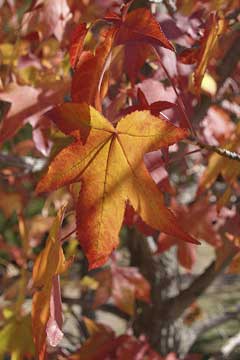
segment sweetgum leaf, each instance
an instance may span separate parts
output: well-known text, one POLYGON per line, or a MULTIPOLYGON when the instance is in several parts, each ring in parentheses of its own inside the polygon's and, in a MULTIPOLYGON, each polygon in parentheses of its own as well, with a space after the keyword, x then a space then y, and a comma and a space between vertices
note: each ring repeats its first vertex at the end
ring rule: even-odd
POLYGON ((90 268, 95 268, 105 263, 111 253, 118 246, 118 234, 122 224, 127 199, 135 210, 148 225, 186 241, 197 243, 194 239, 181 228, 172 212, 165 207, 163 197, 147 170, 143 160, 144 154, 170 145, 187 136, 187 130, 176 127, 170 123, 154 116, 148 111, 136 111, 121 119, 115 129, 99 112, 86 104, 67 103, 57 107, 47 114, 53 120, 62 131, 75 137, 75 141, 60 152, 51 163, 46 174, 37 185, 37 192, 50 191, 62 186, 81 180, 82 185, 77 206, 77 234, 82 247, 88 259, 90 268))
POLYGON ((105 20, 111 21, 118 30, 116 38, 116 45, 124 44, 137 41, 138 42, 146 43, 150 44, 154 46, 162 46, 170 50, 174 50, 174 48, 163 32, 159 24, 155 18, 148 9, 144 8, 139 8, 128 13, 125 17, 121 18, 116 15, 112 14, 109 16, 105 16, 105 20))
POLYGON ((133 86, 136 81, 138 73, 145 62, 147 58, 154 55, 154 47, 161 46, 173 51, 175 49, 163 32, 158 22, 148 9, 140 8, 126 14, 126 9, 122 12, 122 16, 110 12, 105 15, 104 19, 112 23, 113 27, 116 31, 116 37, 113 45, 124 45, 122 53, 123 59, 123 67, 133 86))

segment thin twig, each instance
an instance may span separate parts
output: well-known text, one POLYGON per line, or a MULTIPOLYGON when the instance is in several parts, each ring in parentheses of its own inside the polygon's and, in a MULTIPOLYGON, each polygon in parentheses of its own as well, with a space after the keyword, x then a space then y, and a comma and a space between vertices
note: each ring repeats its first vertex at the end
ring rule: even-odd
POLYGON ((229 339, 228 340, 221 349, 221 354, 222 354, 224 359, 229 359, 230 354, 233 353, 234 349, 240 345, 240 332, 237 333, 237 334, 229 339))
POLYGON ((61 239, 60 242, 62 243, 73 234, 78 230, 76 228, 70 232, 61 239))
POLYGON ((104 304, 99 307, 99 310, 107 312, 119 317, 123 319, 124 320, 129 321, 131 317, 126 313, 114 305, 109 303, 105 304, 104 304))
POLYGON ((190 155, 197 153, 201 151, 201 149, 197 149, 190 151, 183 154, 181 154, 177 156, 176 156, 168 161, 168 164, 170 164, 180 161, 182 161, 183 158, 190 155))
POLYGON ((234 160, 240 162, 240 154, 230 150, 216 146, 203 143, 199 140, 195 138, 194 140, 183 140, 183 142, 191 143, 192 144, 200 147, 200 148, 208 150, 216 153, 231 160, 234 160))
POLYGON ((195 137, 196 135, 196 133, 188 116, 186 112, 185 106, 182 99, 167 69, 164 65, 161 59, 161 57, 158 50, 156 50, 156 53, 158 57, 158 60, 163 69, 166 74, 167 77, 170 82, 173 89, 176 95, 177 99, 177 103, 184 117, 186 122, 188 125, 191 132, 195 137))
POLYGON ((225 312, 222 316, 217 316, 213 318, 208 320, 208 322, 203 324, 197 329, 196 330, 198 337, 201 335, 214 328, 229 321, 230 321, 234 320, 239 322, 239 312, 240 308, 238 305, 237 309, 238 310, 225 312))

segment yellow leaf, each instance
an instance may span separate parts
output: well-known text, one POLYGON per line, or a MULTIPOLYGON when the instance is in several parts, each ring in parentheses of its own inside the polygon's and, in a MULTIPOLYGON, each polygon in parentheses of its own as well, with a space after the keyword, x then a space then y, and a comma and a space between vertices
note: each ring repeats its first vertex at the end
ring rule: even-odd
POLYGON ((211 59, 212 54, 218 41, 219 36, 223 34, 226 29, 227 21, 222 17, 217 14, 211 14, 209 17, 204 34, 200 42, 200 48, 197 57, 197 66, 194 72, 194 86, 196 93, 199 93, 202 81, 210 59, 211 59))
POLYGON ((36 350, 39 355, 39 359, 44 359, 46 347, 46 328, 50 313, 50 299, 52 286, 52 282, 54 275, 60 274, 67 270, 71 263, 71 260, 66 261, 64 256, 59 237, 60 229, 63 220, 64 212, 63 206, 59 211, 51 228, 45 247, 36 259, 33 270, 33 286, 36 290, 33 297, 32 310, 32 316, 33 336, 36 347, 36 350))
POLYGON ((0 44, 0 58, 2 63, 6 65, 7 65, 11 64, 13 59, 12 59, 14 52, 14 45, 9 43, 4 43, 0 44))
POLYGON ((201 85, 201 89, 206 92, 213 96, 216 94, 217 88, 217 84, 215 80, 210 74, 206 73, 205 74, 202 81, 201 85))
POLYGON ((97 289, 99 285, 98 281, 97 281, 93 278, 89 276, 84 276, 81 281, 80 283, 83 288, 87 288, 91 290, 95 290, 97 289))

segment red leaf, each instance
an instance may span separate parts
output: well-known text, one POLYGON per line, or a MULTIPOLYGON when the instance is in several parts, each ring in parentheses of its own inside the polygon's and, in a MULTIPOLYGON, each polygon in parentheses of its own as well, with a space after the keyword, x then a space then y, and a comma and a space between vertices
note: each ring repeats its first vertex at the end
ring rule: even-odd
POLYGON ((93 360, 106 359, 112 352, 116 346, 115 342, 116 342, 115 334, 112 330, 105 326, 100 324, 94 323, 92 320, 85 318, 85 323, 89 333, 90 333, 90 337, 86 341, 80 349, 80 350, 71 356, 68 357, 69 360, 79 360, 77 359, 86 360, 93 360))
POLYGON ((147 58, 153 53, 153 49, 152 48, 149 44, 145 44, 139 41, 138 42, 134 42, 126 43, 124 49, 124 67, 127 74, 133 86, 135 84, 137 77, 138 74, 141 68, 144 64, 147 58))
POLYGON ((153 115, 158 116, 161 111, 171 108, 176 105, 174 103, 167 101, 157 101, 150 103, 148 103, 148 101, 140 87, 138 87, 137 91, 137 95, 139 103, 140 104, 130 106, 126 108, 122 111, 122 115, 125 115, 137 110, 150 110, 153 115))
POLYGON ((96 308, 106 303, 110 297, 112 293, 112 273, 110 268, 107 268, 98 273, 94 276, 95 280, 99 283, 98 289, 97 287, 94 298, 93 308, 96 308))
POLYGON ((113 282, 112 295, 117 306, 123 311, 124 311, 130 315, 133 315, 134 311, 135 298, 146 302, 150 302, 150 285, 137 268, 131 267, 119 267, 114 264, 112 266, 112 276, 113 282))
POLYGON ((178 246, 178 259, 180 264, 186 269, 190 271, 195 263, 196 261, 196 250, 194 246, 194 245, 189 244, 181 243, 181 246, 178 246))
POLYGON ((172 103, 175 103, 176 99, 176 95, 173 90, 172 87, 164 87, 164 85, 160 82, 156 80, 151 78, 152 79, 147 79, 142 82, 138 86, 144 94, 146 98, 148 103, 151 104, 155 102, 162 101, 168 101, 172 103))
MULTIPOLYGON (((172 204, 179 222, 189 228, 194 236, 207 242, 211 245, 217 248, 221 245, 221 237, 219 233, 219 229, 226 220, 227 216, 222 210, 222 215, 218 216, 216 205, 210 205, 207 198, 204 198, 188 207, 182 205, 172 204), (216 222, 217 218, 219 222, 216 222)), ((178 245, 178 259, 182 266, 183 266, 190 271, 195 261, 195 251, 194 246, 182 242, 171 236, 161 233, 158 239, 158 251, 162 252, 174 245, 178 245)))
POLYGON ((0 135, 0 142, 3 142, 12 137, 20 128, 23 124, 23 121, 29 117, 34 115, 33 108, 38 106, 38 102, 37 100, 40 93, 40 89, 36 89, 30 86, 20 86, 16 83, 12 83, 5 91, 0 94, 1 100, 7 101, 11 103, 11 107, 6 116, 3 120, 1 124, 0 135))
POLYGON ((171 50, 175 50, 173 46, 166 37, 162 31, 160 25, 155 18, 148 9, 144 8, 139 8, 128 13, 123 21, 119 27, 119 30, 116 39, 116 44, 124 44, 135 41, 146 42, 155 46, 162 46, 171 50))
POLYGON ((168 48, 166 49, 174 50, 172 45, 162 31, 160 25, 148 9, 140 8, 132 11, 126 14, 127 6, 122 13, 122 17, 116 14, 111 12, 105 15, 104 19, 113 23, 114 27, 117 31, 115 42, 116 45, 125 45, 123 50, 124 54, 123 66, 132 84, 134 84, 141 68, 144 64, 146 60, 150 55, 154 55, 154 50, 151 46, 162 46, 168 48))
POLYGON ((69 86, 69 80, 62 81, 57 81, 52 84, 51 88, 34 88, 30 86, 21 86, 16 83, 12 83, 5 91, 0 94, 0 99, 11 102, 11 107, 2 122, 0 130, 0 143, 5 141, 14 136, 19 129, 27 122, 31 122, 32 126, 36 126, 40 118, 43 114, 45 112, 61 101, 69 86))
POLYGON ((147 236, 153 235, 156 231, 144 222, 140 217, 134 210, 132 206, 129 204, 127 204, 124 217, 124 224, 130 226, 136 226, 140 232, 147 236))
POLYGON ((136 299, 147 302, 150 302, 150 285, 143 275, 139 272, 137 268, 131 267, 120 267, 112 263, 111 268, 106 269, 95 275, 95 279, 99 282, 99 286, 97 289, 95 294, 94 305, 95 308, 107 302, 107 301, 111 295, 115 303, 121 310, 129 314, 129 315, 133 315, 134 311, 135 301, 136 299))
POLYGON ((70 58, 70 62, 73 69, 76 69, 78 66, 80 58, 81 52, 82 54, 84 40, 88 31, 88 30, 85 23, 82 23, 75 29, 72 35, 71 45, 70 48, 69 52, 70 58))

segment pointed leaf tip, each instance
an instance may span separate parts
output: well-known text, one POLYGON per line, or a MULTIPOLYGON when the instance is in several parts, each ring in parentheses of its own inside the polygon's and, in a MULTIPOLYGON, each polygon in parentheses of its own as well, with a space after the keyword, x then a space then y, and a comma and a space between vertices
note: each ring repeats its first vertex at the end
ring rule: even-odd
POLYGON ((86 118, 79 109, 79 104, 69 103, 58 108, 58 122, 63 129, 63 123, 67 123, 68 115, 70 120, 70 128, 74 129, 75 141, 59 153, 53 160, 47 172, 38 185, 38 190, 50 190, 79 180, 82 184, 76 211, 77 225, 77 235, 83 250, 88 260, 90 269, 98 267, 105 263, 114 249, 118 246, 118 236, 123 220, 126 203, 128 200, 135 210, 146 223, 152 227, 177 237, 182 240, 194 243, 199 243, 183 230, 172 212, 165 207, 163 197, 147 170, 143 161, 145 153, 157 150, 162 147, 166 147, 186 137, 189 132, 185 129, 178 128, 169 122, 154 116, 148 111, 136 111, 121 119, 116 129, 95 110, 90 109, 88 123, 89 133, 84 145, 80 135, 76 135, 76 122, 81 134, 81 127, 86 126, 86 118), (71 121, 74 112, 77 119, 71 121))

